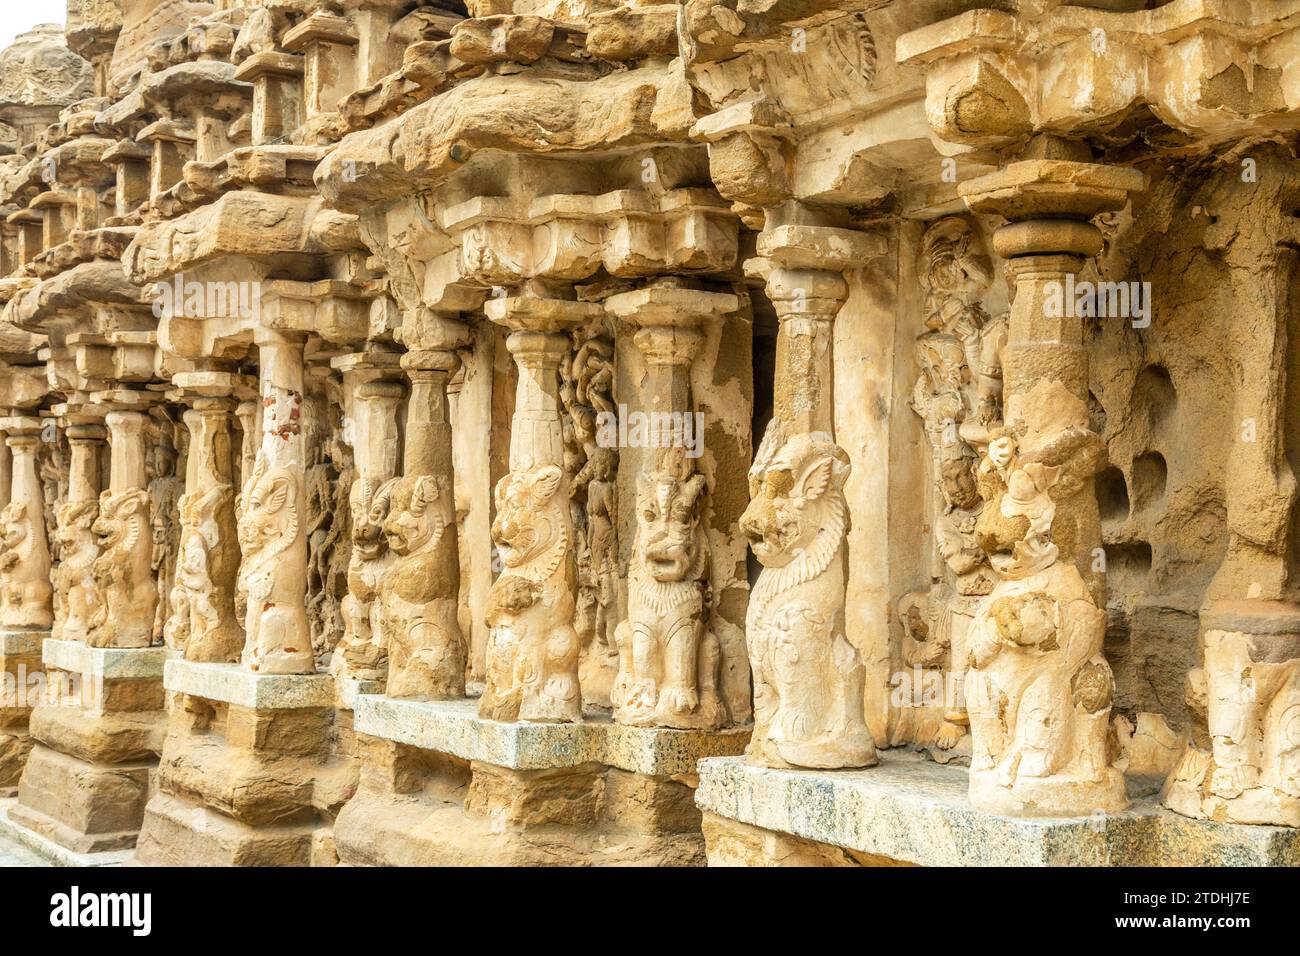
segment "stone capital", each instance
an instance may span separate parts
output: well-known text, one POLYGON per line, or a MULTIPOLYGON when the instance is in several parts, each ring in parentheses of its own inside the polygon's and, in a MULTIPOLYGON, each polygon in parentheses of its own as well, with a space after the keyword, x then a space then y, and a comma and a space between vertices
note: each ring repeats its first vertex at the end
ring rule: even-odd
POLYGON ((571 329, 585 324, 604 313, 601 304, 562 299, 549 299, 524 296, 490 299, 485 303, 484 312, 488 319, 518 332, 543 333, 566 332, 571 329))

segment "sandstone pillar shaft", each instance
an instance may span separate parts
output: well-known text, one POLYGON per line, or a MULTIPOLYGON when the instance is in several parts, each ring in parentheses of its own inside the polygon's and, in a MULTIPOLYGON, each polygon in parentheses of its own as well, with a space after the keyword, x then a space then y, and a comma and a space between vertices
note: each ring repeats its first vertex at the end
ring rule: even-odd
POLYGON ((452 467, 452 439, 447 392, 448 381, 460 363, 454 352, 444 349, 408 351, 401 363, 410 381, 403 476, 390 485, 387 516, 383 528, 394 562, 379 585, 383 633, 389 648, 388 695, 394 698, 451 699, 465 696, 466 644, 458 622, 459 564, 452 467))
MULTIPOLYGON (((703 451, 703 424, 695 414, 691 391, 691 368, 706 339, 706 325, 739 308, 737 296, 683 288, 671 280, 611 297, 605 309, 635 327, 634 342, 645 362, 639 413, 648 418, 648 447, 641 452, 637 502, 637 533, 628 573, 628 618, 616 630, 620 666, 610 694, 616 720, 623 724, 690 729, 716 729, 730 722, 733 714, 748 712, 748 687, 722 687, 724 653, 708 595, 710 548, 703 518, 707 495, 706 480, 694 464, 703 451)), ((741 655, 727 628, 727 652, 741 655)), ((635 444, 630 424, 627 444, 635 444)))
POLYGON ((488 318, 513 329, 506 344, 519 370, 516 405, 512 421, 510 471, 497 485, 493 536, 502 572, 493 586, 486 618, 490 630, 485 691, 480 701, 480 715, 491 719, 576 722, 582 718, 578 677, 579 640, 573 626, 576 585, 568 483, 563 466, 563 439, 559 394, 559 367, 571 347, 568 331, 602 314, 599 305, 563 300, 520 297, 491 300, 486 307, 488 318))
POLYGON ((58 514, 58 533, 60 544, 60 562, 55 579, 56 597, 56 616, 54 636, 59 639, 85 641, 99 602, 92 570, 100 549, 92 527, 98 517, 103 454, 106 447, 106 431, 102 425, 73 423, 66 428, 70 449, 68 499, 60 506, 58 514))
POLYGON ((0 555, 0 628, 19 630, 45 630, 51 627, 53 619, 50 550, 44 520, 44 503, 36 456, 41 437, 41 422, 39 418, 15 417, 4 421, 6 442, 12 457, 10 498, 0 517, 0 535, 3 541, 3 550, 0 555))
POLYGON ((316 672, 307 615, 307 543, 305 529, 304 454, 301 424, 304 382, 303 337, 258 328, 255 338, 259 350, 261 417, 260 443, 251 474, 246 478, 239 502, 239 539, 243 553, 238 585, 244 600, 245 633, 244 664, 254 672, 278 674, 308 674, 316 672))
MULTIPOLYGON (((393 559, 384 532, 391 499, 391 481, 399 475, 401 439, 398 428, 398 414, 405 390, 399 381, 379 379, 353 383, 350 424, 344 436, 353 446, 357 475, 349 492, 352 546, 348 570, 348 593, 343 602, 344 634, 331 665, 337 679, 382 683, 386 680, 388 667, 388 644, 384 636, 379 606, 376 600, 381 583, 393 559)), ((345 378, 362 374, 363 368, 345 373, 345 378)))
POLYGON ((750 471, 750 502, 740 522, 763 569, 752 591, 747 618, 747 641, 754 682, 755 728, 748 752, 750 761, 767 766, 829 768, 870 766, 876 762, 874 741, 865 721, 865 672, 857 649, 848 641, 845 628, 848 510, 844 489, 850 470, 849 456, 834 440, 833 321, 849 295, 844 272, 860 267, 884 250, 878 237, 830 227, 789 225, 767 230, 758 241, 759 259, 746 266, 763 277, 779 320, 774 390, 774 414, 750 471))
POLYGON ((152 574, 152 543, 146 463, 146 413, 133 410, 113 410, 105 416, 110 442, 110 487, 101 494, 99 513, 92 527, 99 540, 99 551, 92 568, 99 604, 87 639, 93 646, 127 648, 151 646, 157 597, 152 574))
POLYGON ((165 631, 168 646, 181 651, 186 660, 222 663, 237 662, 243 643, 243 632, 237 617, 234 599, 240 559, 235 510, 236 473, 233 431, 235 403, 231 398, 198 396, 191 399, 192 405, 182 416, 190 436, 185 479, 185 492, 180 501, 181 529, 176 571, 171 594, 172 609, 165 631))
POLYGON ((1105 591, 1098 510, 1092 479, 1106 456, 1104 445, 1090 427, 1087 360, 1083 343, 1083 317, 1089 311, 1074 308, 1073 278, 1102 247, 1100 231, 1088 220, 1101 212, 1120 209, 1145 180, 1136 171, 1067 160, 1026 160, 962 185, 959 190, 973 211, 998 213, 1011 220, 994 234, 994 249, 1009 262, 1016 284, 1003 355, 1005 423, 982 437, 984 456, 976 476, 984 506, 977 521, 977 537, 999 579, 973 618, 967 648, 965 691, 972 738, 970 797, 976 808, 1014 816, 1071 816, 1122 810, 1127 804, 1123 774, 1112 765, 1107 742, 1115 681, 1102 651, 1105 629, 1105 591))

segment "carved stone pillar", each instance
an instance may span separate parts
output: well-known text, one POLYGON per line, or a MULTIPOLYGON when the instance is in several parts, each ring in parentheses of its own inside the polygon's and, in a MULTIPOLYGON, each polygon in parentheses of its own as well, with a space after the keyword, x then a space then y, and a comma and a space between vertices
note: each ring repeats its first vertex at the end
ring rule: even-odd
POLYGON ((0 627, 10 630, 49 630, 53 620, 50 552, 44 518, 44 498, 37 465, 37 451, 41 438, 41 422, 39 418, 16 417, 0 420, 12 458, 10 501, 0 513, 0 589, 0 627))
POLYGON ((243 661, 250 670, 266 674, 310 674, 316 671, 306 611, 307 587, 307 543, 304 525, 304 461, 301 426, 304 379, 303 337, 258 328, 255 337, 259 352, 261 406, 261 440, 251 474, 247 477, 238 501, 238 532, 242 555, 238 586, 244 600, 245 638, 243 661))
POLYGON ((250 400, 239 403, 235 413, 240 426, 241 443, 239 461, 239 484, 241 488, 243 484, 251 475, 256 461, 261 435, 261 419, 259 413, 259 403, 250 400))
POLYGON ((92 569, 98 602, 86 640, 94 647, 145 648, 152 644, 156 598, 151 566, 152 548, 145 439, 146 417, 145 412, 115 410, 106 415, 111 450, 109 488, 101 494, 98 516, 91 527, 100 540, 92 569))
POLYGON ((380 619, 389 654, 387 693, 391 698, 452 699, 465 697, 466 644, 458 620, 459 566, 453 486, 451 426, 448 414, 447 383, 460 363, 453 351, 438 349, 407 352, 401 363, 410 381, 403 476, 384 485, 388 514, 382 526, 393 560, 379 585, 380 619))
POLYGON ((772 767, 842 768, 872 766, 876 761, 875 744, 865 722, 863 664, 845 632, 848 508, 843 489, 851 467, 847 453, 835 443, 833 419, 833 321, 849 295, 844 270, 861 266, 879 250, 876 237, 828 227, 783 226, 760 235, 758 250, 766 258, 746 265, 764 278, 779 320, 774 391, 774 417, 756 454, 750 474, 750 502, 740 522, 763 569, 752 591, 747 618, 747 639, 754 683, 754 731, 748 753, 751 762, 772 767))
POLYGON ((985 454, 976 476, 986 504, 976 525, 977 537, 999 579, 974 616, 967 648, 965 692, 972 734, 971 803, 982 809, 1017 816, 1067 816, 1122 810, 1127 804, 1122 773, 1109 762, 1107 738, 1114 683, 1110 668, 1101 652, 1105 631, 1104 584, 1096 564, 1101 535, 1092 478, 1104 460, 1104 445, 1089 426, 1087 356, 1084 349, 1082 316, 1065 299, 1084 261, 1101 250, 1101 233, 1089 220, 1098 213, 1121 209, 1144 181, 1137 171, 1073 161, 1036 159, 1013 163, 997 172, 961 185, 959 191, 973 211, 1000 214, 1010 221, 994 234, 994 247, 1015 276, 1015 293, 1003 359, 1005 424, 984 435, 985 454))
POLYGON ((190 436, 185 479, 185 492, 180 501, 181 530, 175 577, 171 592, 171 613, 164 630, 167 646, 182 653, 186 660, 219 663, 237 662, 243 643, 243 630, 237 618, 234 599, 240 559, 235 512, 236 485, 234 435, 235 400, 218 394, 197 394, 191 400, 191 407, 182 415, 190 436))
POLYGON ((734 679, 738 663, 743 674, 745 654, 741 632, 714 612, 709 599, 710 550, 704 516, 708 488, 694 461, 704 452, 703 416, 695 415, 690 386, 690 369, 706 338, 705 326, 740 308, 737 296, 682 288, 672 281, 613 296, 605 302, 607 311, 638 329, 633 339, 645 362, 639 414, 648 426, 637 498, 637 534, 628 575, 628 618, 616 630, 620 667, 610 695, 616 721, 627 725, 714 730, 749 712, 749 682, 734 679))
POLYGON ((54 581, 57 593, 54 635, 57 639, 85 641, 93 618, 100 603, 93 576, 94 563, 99 553, 98 542, 92 528, 99 514, 100 483, 107 433, 102 425, 72 422, 66 429, 70 450, 69 488, 67 498, 59 507, 57 532, 60 546, 60 561, 54 581))
POLYGON ((486 307, 487 318, 513 329, 506 344, 520 372, 512 424, 509 474, 497 484, 493 537, 503 571, 492 587, 487 616, 490 633, 485 687, 478 713, 487 719, 577 723, 582 717, 578 679, 578 639, 573 626, 576 581, 571 545, 573 534, 559 405, 559 367, 569 350, 568 330, 592 320, 600 311, 600 305, 564 300, 517 297, 491 300, 486 307))
MULTIPOLYGON (((377 603, 378 591, 393 561, 383 529, 389 514, 391 481, 399 472, 400 435, 398 428, 398 411, 405 391, 401 383, 390 379, 363 380, 353 387, 349 422, 343 437, 353 445, 357 474, 349 493, 352 544, 348 572, 348 594, 343 602, 344 634, 332 661, 332 670, 339 681, 385 682, 388 671, 388 648, 377 603)), ((345 382, 352 376, 363 375, 365 370, 345 368, 345 382)))

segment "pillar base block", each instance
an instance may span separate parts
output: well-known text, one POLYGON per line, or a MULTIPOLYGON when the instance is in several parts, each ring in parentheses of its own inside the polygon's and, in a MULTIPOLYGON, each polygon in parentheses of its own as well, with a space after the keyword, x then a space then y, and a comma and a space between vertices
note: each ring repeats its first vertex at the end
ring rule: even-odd
POLYGON ((33 743, 29 730, 29 719, 32 708, 30 676, 42 672, 41 647, 50 632, 46 630, 0 629, 0 675, 5 675, 0 686, 0 798, 15 796, 20 778, 33 743))
POLYGON ((46 639, 41 652, 52 693, 30 712, 29 731, 35 741, 19 784, 18 801, 10 812, 10 820, 79 855, 124 850, 134 846, 152 784, 163 733, 162 648, 95 648, 76 641, 46 639))
POLYGON ((356 865, 702 865, 705 855, 699 813, 693 802, 694 771, 700 755, 742 752, 749 735, 748 728, 715 732, 623 727, 602 719, 579 724, 508 723, 481 719, 474 700, 419 702, 364 695, 358 699, 356 720, 363 759, 359 791, 340 812, 333 834, 340 862, 356 865))
POLYGON ((0 835, 32 852, 47 865, 70 867, 103 867, 120 866, 131 858, 132 850, 109 850, 87 853, 75 852, 13 819, 12 812, 17 803, 16 798, 0 799, 0 835))
POLYGON ((155 768, 152 760, 109 765, 94 763, 65 754, 38 743, 32 750, 19 788, 18 801, 9 812, 11 821, 74 853, 83 854, 129 849, 134 845, 150 788, 150 776, 155 768))
POLYGON ((351 728, 335 718, 333 680, 327 675, 271 675, 252 672, 239 665, 203 663, 172 659, 165 666, 165 686, 171 700, 168 731, 158 772, 158 792, 149 800, 135 862, 153 865, 189 863, 232 866, 309 865, 313 858, 313 841, 356 787, 351 728))
POLYGON ((710 865, 765 865, 1088 866, 1293 866, 1300 862, 1300 831, 1284 827, 1244 826, 1186 819, 1161 807, 1154 797, 1140 797, 1126 811, 1083 818, 1011 818, 977 810, 970 805, 968 771, 963 767, 937 765, 916 754, 885 751, 878 766, 864 771, 785 771, 752 766, 739 757, 702 760, 696 801, 703 813, 710 865))
POLYGON ((312 824, 253 827, 185 798, 158 792, 149 802, 132 865, 171 866, 309 866, 312 861, 312 845, 315 828, 312 824))

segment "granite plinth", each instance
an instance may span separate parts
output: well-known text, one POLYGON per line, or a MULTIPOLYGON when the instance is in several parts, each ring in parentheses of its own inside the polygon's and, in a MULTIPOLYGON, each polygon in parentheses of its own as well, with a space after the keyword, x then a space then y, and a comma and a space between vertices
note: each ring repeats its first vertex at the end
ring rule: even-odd
POLYGON ((935 764, 916 754, 885 752, 878 767, 857 771, 791 771, 756 767, 732 756, 701 761, 696 803, 705 814, 886 860, 932 866, 1183 866, 1300 865, 1300 830, 1283 827, 1236 825, 1188 819, 1162 808, 1153 796, 1139 798, 1125 812, 1080 818, 1009 818, 976 810, 969 804, 967 769, 935 764))
POLYGON ((69 672, 111 679, 154 679, 163 677, 163 669, 168 653, 165 647, 131 648, 107 648, 93 647, 78 641, 51 639, 44 640, 42 659, 46 666, 69 672))
POLYGON ((507 723, 478 717, 477 700, 413 701, 363 694, 357 698, 355 729, 361 733, 427 750, 516 770, 558 769, 596 763, 631 772, 654 776, 693 775, 700 758, 743 753, 750 734, 749 728, 704 731, 627 727, 602 718, 575 724, 507 723))
POLYGON ((260 674, 247 670, 237 664, 207 663, 174 659, 165 661, 164 686, 166 690, 261 711, 309 708, 331 708, 334 704, 334 682, 327 674, 294 675, 260 674))

